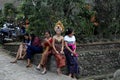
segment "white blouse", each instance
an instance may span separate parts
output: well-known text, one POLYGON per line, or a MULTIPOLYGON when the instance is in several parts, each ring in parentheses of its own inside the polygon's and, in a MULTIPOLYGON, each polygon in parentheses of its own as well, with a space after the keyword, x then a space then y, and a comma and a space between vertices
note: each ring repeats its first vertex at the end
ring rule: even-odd
POLYGON ((69 44, 74 44, 76 41, 74 34, 72 37, 69 37, 67 34, 64 38, 64 42, 65 41, 69 44))

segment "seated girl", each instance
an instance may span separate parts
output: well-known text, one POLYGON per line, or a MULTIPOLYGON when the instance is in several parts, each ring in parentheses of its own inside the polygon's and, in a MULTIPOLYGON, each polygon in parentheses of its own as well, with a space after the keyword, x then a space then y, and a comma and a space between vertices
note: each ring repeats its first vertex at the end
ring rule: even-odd
POLYGON ((53 36, 53 44, 52 42, 53 48, 53 53, 56 59, 57 65, 57 73, 59 74, 63 73, 61 71, 61 68, 65 66, 66 62, 65 64, 65 58, 63 50, 64 50, 64 39, 62 35, 61 34, 64 30, 63 24, 59 21, 56 23, 56 25, 54 29, 56 33, 57 34, 53 36))
POLYGON ((39 38, 33 34, 30 35, 31 41, 31 45, 29 45, 26 51, 27 64, 26 68, 27 66, 27 68, 32 66, 31 61, 32 58, 35 53, 42 53, 43 51, 43 47, 42 47, 40 38, 39 38))
POLYGON ((43 42, 44 52, 43 51, 42 56, 40 62, 37 67, 37 68, 35 69, 40 70, 42 66, 43 70, 41 74, 45 74, 47 72, 46 65, 48 57, 51 53, 52 49, 52 36, 51 38, 50 33, 51 32, 47 31, 45 33, 45 38, 43 42))
POLYGON ((15 60, 10 63, 17 63, 18 58, 19 59, 23 59, 25 57, 26 53, 27 46, 31 44, 30 43, 29 34, 26 33, 24 36, 24 40, 23 41, 20 45, 17 52, 15 60))

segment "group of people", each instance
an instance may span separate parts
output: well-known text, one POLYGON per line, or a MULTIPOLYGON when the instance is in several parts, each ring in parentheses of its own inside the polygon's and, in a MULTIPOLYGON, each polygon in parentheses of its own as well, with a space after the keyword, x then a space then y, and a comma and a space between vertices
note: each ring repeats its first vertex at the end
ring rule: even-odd
POLYGON ((57 72, 58 74, 62 74, 61 69, 62 68, 66 66, 67 66, 68 71, 68 75, 71 77, 75 78, 75 75, 79 73, 78 58, 77 60, 78 54, 76 52, 76 39, 74 35, 74 31, 70 28, 66 29, 65 36, 64 38, 61 34, 64 30, 64 28, 63 24, 59 21, 58 21, 55 26, 54 29, 56 34, 52 37, 50 33, 50 31, 46 31, 45 34, 45 38, 42 40, 34 35, 35 34, 25 34, 24 37, 25 38, 23 42, 19 47, 15 60, 10 63, 17 63, 17 60, 20 59, 24 59, 25 56, 27 60, 27 66, 26 66, 27 68, 32 66, 31 61, 33 54, 38 53, 42 53, 42 58, 41 56, 40 62, 36 68, 37 70, 41 70, 42 67, 43 69, 42 74, 45 74, 47 71, 46 65, 47 61, 49 55, 54 55, 55 59, 56 59, 57 67, 57 72))

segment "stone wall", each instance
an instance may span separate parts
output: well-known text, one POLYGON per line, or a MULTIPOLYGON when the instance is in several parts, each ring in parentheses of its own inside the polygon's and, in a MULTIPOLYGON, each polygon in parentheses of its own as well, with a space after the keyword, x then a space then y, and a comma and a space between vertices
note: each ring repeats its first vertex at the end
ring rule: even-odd
MULTIPOLYGON (((79 54, 79 59, 80 73, 80 77, 83 77, 97 75, 102 75, 110 73, 114 73, 116 70, 120 68, 120 43, 118 42, 114 42, 116 43, 102 43, 92 44, 88 44, 78 45, 77 51, 79 54)), ((48 63, 48 68, 50 71, 54 71, 55 73, 56 68, 56 64, 54 56, 49 56, 48 63)), ((19 44, 7 44, 3 47, 6 49, 12 50, 10 51, 12 52, 16 52, 18 47, 15 47, 19 44)), ((40 52, 39 54, 34 55, 33 62, 33 63, 37 65, 39 63, 41 56, 40 52)), ((66 68, 63 69, 64 73, 66 73, 66 68)))
POLYGON ((113 43, 115 42, 111 43, 104 43, 88 44, 80 45, 78 46, 78 50, 77 50, 79 53, 79 61, 81 72, 81 74, 79 75, 84 76, 98 75, 112 73, 116 71, 116 70, 120 68, 120 43, 118 42, 113 43))
POLYGON ((102 51, 92 51, 80 52, 79 57, 79 62, 81 69, 81 76, 85 76, 98 75, 104 74, 111 73, 115 71, 120 68, 120 58, 119 53, 120 55, 120 50, 104 50, 102 51))

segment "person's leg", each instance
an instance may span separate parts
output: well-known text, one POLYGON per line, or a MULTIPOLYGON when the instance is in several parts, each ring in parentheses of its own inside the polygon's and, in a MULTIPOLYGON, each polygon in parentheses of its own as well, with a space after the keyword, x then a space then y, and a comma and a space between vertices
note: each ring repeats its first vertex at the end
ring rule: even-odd
POLYGON ((43 52, 42 55, 40 62, 37 67, 39 69, 45 65, 46 60, 47 56, 45 52, 43 52))
POLYGON ((10 63, 16 63, 20 55, 21 45, 20 45, 17 52, 15 60, 10 63))
POLYGON ((41 73, 42 74, 46 74, 47 70, 46 68, 46 64, 48 57, 51 53, 50 49, 49 51, 50 47, 46 47, 46 48, 42 55, 41 60, 38 66, 37 65, 37 69, 41 70, 40 69, 42 66, 43 70, 41 73))
POLYGON ((56 60, 57 68, 57 72, 59 76, 61 74, 60 65, 60 55, 55 53, 54 55, 56 60))
POLYGON ((72 73, 71 66, 71 52, 67 49, 64 50, 65 54, 67 66, 68 74, 69 77, 72 77, 72 73))
POLYGON ((32 51, 33 49, 34 53, 43 53, 43 47, 41 46, 42 47, 38 47, 32 46, 32 51))
POLYGON ((31 61, 32 60, 28 58, 27 61, 27 65, 26 66, 27 68, 32 66, 31 61))
POLYGON ((20 58, 24 59, 26 55, 26 49, 27 51, 26 47, 24 50, 23 48, 22 57, 20 58))
POLYGON ((49 52, 49 47, 46 47, 46 48, 42 54, 42 56, 40 62, 37 67, 37 69, 39 69, 44 66, 46 65, 44 64, 46 64, 49 52))
POLYGON ((72 77, 72 74, 70 72, 68 76, 71 77, 72 77))
POLYGON ((71 62, 69 66, 69 70, 70 72, 69 76, 71 76, 71 77, 76 79, 76 74, 80 73, 79 72, 79 69, 78 64, 77 57, 73 57, 72 55, 71 60, 71 62))
POLYGON ((33 51, 32 50, 32 46, 28 46, 26 53, 27 52, 26 54, 27 58, 27 66, 25 67, 31 67, 31 59, 33 51))
POLYGON ((74 71, 73 78, 77 79, 76 74, 79 74, 80 73, 79 69, 78 58, 79 57, 74 57, 74 71))
POLYGON ((23 58, 22 57, 24 45, 22 44, 21 43, 20 48, 19 59, 23 58))
POLYGON ((61 69, 59 66, 57 69, 57 73, 58 75, 62 74, 61 69))
POLYGON ((46 74, 47 72, 47 71, 46 67, 43 67, 43 72, 42 70, 41 74, 46 74))
POLYGON ((42 52, 42 47, 29 46, 28 45, 27 51, 27 55, 26 53, 27 57, 27 67, 31 67, 31 59, 34 53, 38 53, 42 52))
POLYGON ((66 64, 64 55, 60 54, 55 54, 54 57, 55 55, 57 66, 57 71, 58 75, 62 74, 61 68, 65 66, 66 64))

